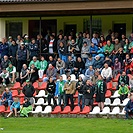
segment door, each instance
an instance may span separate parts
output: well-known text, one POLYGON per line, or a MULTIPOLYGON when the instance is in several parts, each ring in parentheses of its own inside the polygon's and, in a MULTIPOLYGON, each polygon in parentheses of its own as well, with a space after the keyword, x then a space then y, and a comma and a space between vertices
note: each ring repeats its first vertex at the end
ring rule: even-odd
POLYGON ((118 24, 114 24, 114 31, 116 34, 116 31, 119 35, 119 38, 121 38, 121 35, 124 34, 126 35, 126 23, 116 23, 118 24))

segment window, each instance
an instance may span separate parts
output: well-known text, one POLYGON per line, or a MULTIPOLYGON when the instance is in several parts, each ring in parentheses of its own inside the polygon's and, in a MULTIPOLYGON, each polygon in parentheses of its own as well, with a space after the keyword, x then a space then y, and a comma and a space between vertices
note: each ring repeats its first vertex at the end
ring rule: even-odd
POLYGON ((12 36, 15 40, 17 36, 18 35, 22 35, 22 22, 6 21, 6 37, 12 36))

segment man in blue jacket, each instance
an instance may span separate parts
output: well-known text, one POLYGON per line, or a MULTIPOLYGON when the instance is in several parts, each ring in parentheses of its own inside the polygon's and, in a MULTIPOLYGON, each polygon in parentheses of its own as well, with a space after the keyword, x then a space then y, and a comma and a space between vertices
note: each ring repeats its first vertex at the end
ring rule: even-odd
POLYGON ((11 105, 13 101, 12 94, 7 87, 6 89, 5 87, 5 92, 4 92, 0 101, 0 105, 4 105, 9 106, 11 105))
POLYGON ((126 120, 127 119, 129 118, 129 115, 133 115, 133 94, 130 94, 130 99, 125 107, 126 120))
POLYGON ((55 97, 58 97, 58 105, 61 106, 61 101, 62 99, 64 103, 65 102, 65 98, 64 87, 66 81, 62 79, 64 78, 61 76, 60 77, 59 81, 56 82, 56 86, 55 97))

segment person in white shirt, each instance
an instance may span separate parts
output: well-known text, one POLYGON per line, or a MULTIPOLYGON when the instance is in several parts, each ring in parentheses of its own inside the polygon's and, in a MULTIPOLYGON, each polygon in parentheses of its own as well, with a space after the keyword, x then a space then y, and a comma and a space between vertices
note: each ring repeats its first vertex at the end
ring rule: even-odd
POLYGON ((8 83, 9 85, 9 73, 5 68, 1 71, 3 72, 0 74, 0 84, 1 84, 6 87, 7 85, 8 83))
POLYGON ((107 62, 106 64, 105 62, 104 67, 102 70, 101 75, 106 82, 110 82, 110 81, 112 78, 112 68, 108 66, 107 62))

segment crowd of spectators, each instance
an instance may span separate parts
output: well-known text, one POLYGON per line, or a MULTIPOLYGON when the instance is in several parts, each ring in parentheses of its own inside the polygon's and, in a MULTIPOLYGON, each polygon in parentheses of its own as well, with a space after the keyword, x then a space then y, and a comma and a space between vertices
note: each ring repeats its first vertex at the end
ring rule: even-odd
POLYGON ((56 100, 57 96, 59 101, 59 105, 61 105, 61 99, 63 99, 65 106, 69 104, 69 99, 70 99, 72 110, 74 107, 73 95, 77 89, 79 93, 78 100, 79 107, 82 99, 82 108, 86 105, 93 106, 93 95, 96 94, 96 100, 102 112, 104 104, 106 89, 107 89, 106 84, 116 77, 116 75, 120 73, 117 89, 118 89, 121 96, 121 103, 125 99, 130 91, 129 91, 128 87, 133 88, 133 78, 129 79, 128 74, 133 74, 133 33, 127 38, 123 33, 120 37, 119 34, 109 30, 108 34, 106 37, 102 34, 94 33, 91 39, 88 32, 80 32, 75 34, 72 32, 66 37, 61 29, 58 36, 55 36, 55 33, 48 33, 44 38, 40 35, 37 35, 37 38, 30 39, 27 34, 22 37, 18 34, 17 39, 13 39, 10 35, 8 39, 4 38, 3 37, 0 43, 0 55, 1 59, 0 68, 0 83, 5 86, 10 83, 20 82, 22 87, 25 81, 29 79, 32 84, 39 79, 43 79, 43 82, 48 82, 47 86, 48 98, 48 104, 50 104, 53 97, 55 107, 57 105, 56 100), (77 84, 75 89, 74 84, 71 80, 71 74, 74 74, 78 80, 77 84), (59 76, 59 81, 56 81, 58 77, 57 75, 61 75, 66 73, 68 76, 66 81, 62 80, 62 76, 59 76), (85 77, 83 80, 79 75, 84 73, 85 77))

